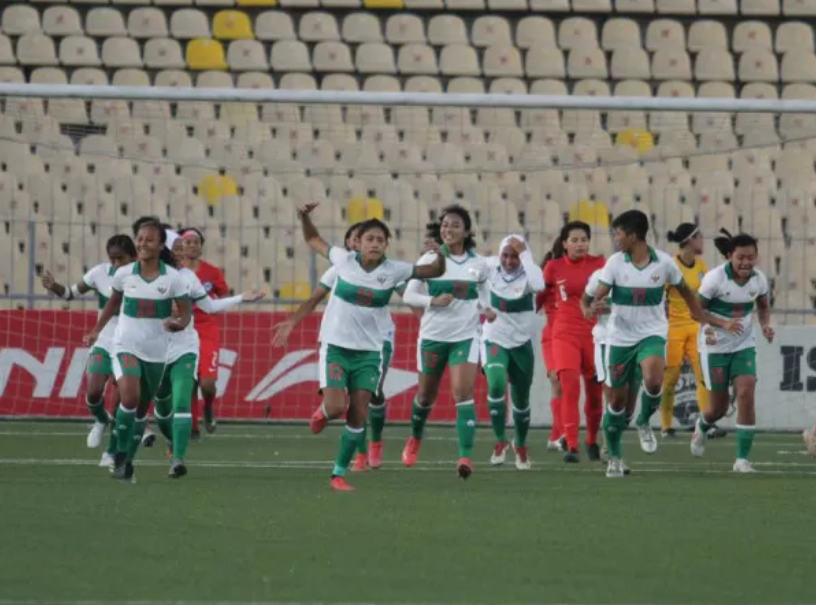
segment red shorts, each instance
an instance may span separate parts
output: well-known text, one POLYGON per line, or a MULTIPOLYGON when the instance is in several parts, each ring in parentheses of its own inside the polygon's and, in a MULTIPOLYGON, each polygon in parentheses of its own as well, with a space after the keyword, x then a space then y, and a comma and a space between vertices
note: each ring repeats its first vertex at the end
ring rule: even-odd
POLYGON ((555 370, 559 372, 568 369, 580 372, 583 376, 591 378, 595 376, 594 349, 594 341, 591 337, 572 335, 568 337, 564 336, 554 339, 553 347, 554 365, 555 370))
POLYGON ((198 371, 200 380, 217 379, 218 373, 218 364, 220 345, 219 339, 210 338, 206 339, 200 338, 199 364, 198 371))

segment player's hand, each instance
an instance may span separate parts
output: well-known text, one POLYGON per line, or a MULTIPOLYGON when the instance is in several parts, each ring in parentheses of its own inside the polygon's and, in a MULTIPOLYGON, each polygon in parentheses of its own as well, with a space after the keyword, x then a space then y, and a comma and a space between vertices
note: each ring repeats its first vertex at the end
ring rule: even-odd
POLYGON ((432 307, 447 307, 453 302, 454 298, 452 294, 446 293, 432 298, 430 305, 432 307))
POLYGON ((313 212, 313 210, 317 208, 320 202, 307 202, 299 207, 297 211, 299 218, 304 218, 302 217, 307 216, 313 212))
POLYGON ((705 341, 707 345, 715 345, 717 341, 715 332, 713 328, 709 326, 705 328, 704 333, 705 337, 705 341))
POLYGON ((511 246, 516 253, 519 254, 523 253, 527 248, 526 244, 522 241, 517 238, 512 238, 508 241, 508 245, 511 246))
POLYGON ((99 334, 97 330, 93 330, 86 334, 83 338, 83 344, 86 346, 91 346, 95 343, 98 338, 99 334))
POLYGON ((775 330, 770 326, 763 326, 762 331, 763 335, 769 343, 772 343, 775 337, 775 330))
POLYGON ((429 239, 425 241, 425 252, 432 252, 439 253, 441 246, 435 240, 429 239))
POLYGON ((166 330, 172 332, 179 332, 185 329, 187 325, 182 325, 182 320, 177 317, 172 317, 164 319, 163 323, 166 330))
POLYGON ((731 334, 739 336, 744 330, 742 323, 739 320, 733 319, 731 320, 726 320, 722 328, 731 334))
POLYGON ((272 329, 273 336, 272 341, 272 346, 277 348, 285 346, 291 333, 295 326, 295 323, 289 320, 286 320, 273 326, 272 329))
POLYGON ((47 270, 43 270, 41 277, 41 282, 44 288, 49 291, 53 291, 56 281, 51 273, 47 270))
POLYGON ((493 309, 492 308, 488 308, 483 311, 483 315, 485 316, 487 322, 490 323, 494 322, 498 316, 497 312, 493 309))
POLYGON ((266 296, 266 292, 260 289, 253 289, 242 293, 242 302, 249 303, 256 302, 262 299, 266 296))

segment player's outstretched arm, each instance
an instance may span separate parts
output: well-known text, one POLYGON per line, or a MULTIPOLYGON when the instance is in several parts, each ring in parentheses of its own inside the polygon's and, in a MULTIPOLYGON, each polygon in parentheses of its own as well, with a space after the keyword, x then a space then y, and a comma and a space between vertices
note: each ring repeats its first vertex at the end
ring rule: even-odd
POLYGON ((304 319, 312 313, 328 294, 330 291, 320 284, 318 285, 307 300, 302 303, 292 314, 283 321, 273 326, 272 331, 273 335, 272 342, 273 347, 281 347, 285 345, 293 329, 304 319))
POLYGON ((83 337, 83 341, 85 345, 90 346, 97 340, 98 336, 112 318, 120 312, 123 296, 121 291, 113 289, 107 303, 99 316, 97 323, 91 331, 83 337))
POLYGON ((213 299, 208 296, 195 301, 195 306, 205 313, 210 314, 218 314, 229 310, 243 303, 257 302, 265 297, 266 293, 259 289, 253 289, 242 293, 242 294, 224 298, 213 299))
POLYGON ((763 335, 769 343, 772 343, 775 336, 775 330, 770 326, 771 316, 771 310, 768 295, 764 294, 759 296, 756 300, 759 322, 763 335))
POLYGON ((305 204, 298 209, 298 214, 301 220, 303 237, 307 244, 317 253, 327 258, 329 257, 329 253, 330 245, 321 237, 317 228, 312 221, 310 215, 319 204, 318 202, 310 202, 305 204))
POLYGON ((442 276, 445 272, 446 266, 445 256, 441 254, 437 254, 432 263, 428 264, 420 264, 414 265, 413 276, 414 279, 421 280, 434 278, 442 276))
POLYGON ((56 281, 53 276, 48 270, 44 270, 41 279, 41 283, 46 290, 67 301, 69 301, 92 290, 83 280, 68 288, 56 281))

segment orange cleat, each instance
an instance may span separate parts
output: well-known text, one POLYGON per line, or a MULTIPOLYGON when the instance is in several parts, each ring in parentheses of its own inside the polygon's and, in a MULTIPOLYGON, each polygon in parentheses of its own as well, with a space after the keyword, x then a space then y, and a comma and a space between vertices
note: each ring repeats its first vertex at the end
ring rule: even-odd
POLYGON ((378 442, 371 442, 369 446, 368 463, 371 469, 377 469, 382 466, 383 456, 383 441, 378 442))
POLYGON ((325 429, 329 422, 325 415, 323 411, 323 407, 321 406, 312 414, 310 421, 310 427, 311 431, 315 434, 319 434, 325 429))
POLYGON ((354 460, 353 464, 350 470, 353 472, 366 472, 368 469, 368 465, 367 456, 364 454, 356 454, 354 460))
POLYGON ((473 471, 473 467, 472 463, 469 459, 465 458, 460 458, 457 467, 457 472, 460 478, 465 479, 469 478, 473 471))
POLYGON ((345 481, 344 477, 337 476, 333 476, 330 483, 331 489, 338 491, 353 491, 356 489, 350 485, 345 481))
POLYGON ((402 458, 403 464, 407 467, 411 467, 415 465, 417 461, 418 455, 421 445, 421 439, 417 439, 412 436, 407 441, 402 454, 402 458))

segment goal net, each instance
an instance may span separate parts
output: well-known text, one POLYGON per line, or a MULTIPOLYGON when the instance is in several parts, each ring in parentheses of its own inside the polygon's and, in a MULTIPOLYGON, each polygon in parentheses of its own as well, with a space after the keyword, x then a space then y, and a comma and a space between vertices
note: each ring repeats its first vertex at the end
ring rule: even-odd
MULTIPOLYGON (((97 302, 92 296, 68 303, 47 294, 38 277, 48 269, 61 284, 77 283, 88 268, 106 260, 106 240, 115 233, 130 233, 134 219, 151 214, 176 227, 196 227, 205 235, 204 258, 222 268, 232 291, 264 287, 270 298, 220 317, 219 415, 225 419, 305 420, 316 404, 318 313, 301 323, 285 349, 272 349, 270 328, 309 295, 328 263, 312 255, 300 239, 295 207, 309 200, 321 201, 315 219, 324 238, 340 245, 348 225, 369 217, 383 218, 394 232, 388 255, 412 261, 422 253, 427 226, 445 206, 458 202, 472 211, 479 253, 494 254, 504 235, 523 232, 537 258, 544 256, 567 218, 586 221, 593 227, 592 250, 598 254, 612 254, 611 219, 625 209, 640 208, 651 217, 650 243, 673 252, 666 233, 683 222, 698 222, 706 239, 704 258, 710 268, 721 262, 711 241, 720 228, 751 233, 760 240, 761 267, 772 279, 777 342, 758 346, 758 423, 767 429, 794 429, 815 420, 816 358, 813 298, 816 293, 816 102, 687 98, 683 89, 666 98, 462 95, 250 90, 157 89, 0 85, 0 277, 4 286, 0 364, 0 416, 85 417, 83 375, 87 351, 80 342, 96 316, 97 302)), ((415 388, 417 319, 395 303, 396 352, 385 388, 392 420, 407 421, 415 388)), ((534 423, 549 424, 549 384, 540 362, 534 389, 534 423)), ((686 426, 695 413, 692 374, 685 372, 675 417, 686 426)), ((450 420, 455 416, 444 386, 435 420, 450 420)))

